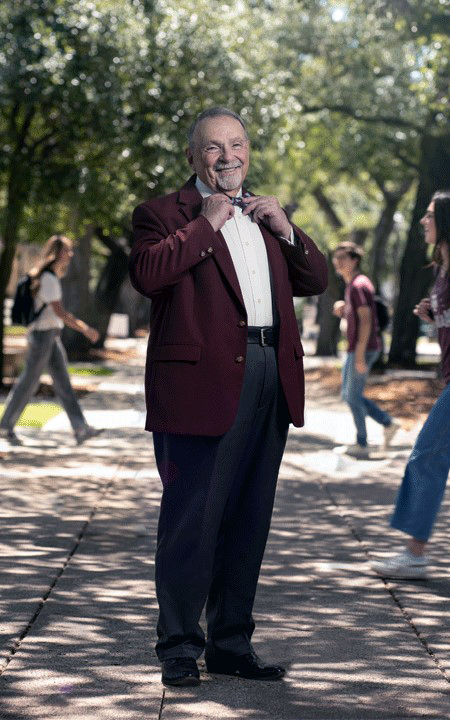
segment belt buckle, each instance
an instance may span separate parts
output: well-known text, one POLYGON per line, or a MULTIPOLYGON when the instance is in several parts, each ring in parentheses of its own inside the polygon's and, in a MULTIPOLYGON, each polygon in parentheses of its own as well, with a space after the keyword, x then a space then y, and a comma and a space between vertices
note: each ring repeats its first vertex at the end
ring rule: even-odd
POLYGON ((267 346, 267 344, 265 340, 265 334, 266 328, 262 327, 260 330, 260 345, 263 347, 267 346))

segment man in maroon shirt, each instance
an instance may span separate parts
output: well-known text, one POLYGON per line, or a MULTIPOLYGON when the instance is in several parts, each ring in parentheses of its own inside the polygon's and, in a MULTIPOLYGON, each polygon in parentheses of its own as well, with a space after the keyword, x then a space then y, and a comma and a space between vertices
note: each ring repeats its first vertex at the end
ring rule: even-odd
POLYGON ((336 249, 333 255, 333 262, 336 272, 343 278, 346 285, 344 301, 337 301, 333 308, 334 314, 346 320, 347 327, 346 331, 348 343, 347 354, 342 371, 342 396, 351 409, 357 432, 356 444, 348 447, 348 452, 358 457, 368 457, 369 449, 367 443, 366 414, 384 427, 384 445, 388 446, 399 426, 388 414, 363 395, 368 373, 380 354, 381 347, 375 303, 375 290, 369 278, 361 273, 360 264, 363 253, 362 248, 351 242, 343 242, 336 249))

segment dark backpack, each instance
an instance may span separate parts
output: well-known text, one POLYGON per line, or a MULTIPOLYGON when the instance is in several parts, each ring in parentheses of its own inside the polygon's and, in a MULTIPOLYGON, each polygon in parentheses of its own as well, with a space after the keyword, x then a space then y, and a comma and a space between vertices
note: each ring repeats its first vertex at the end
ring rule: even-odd
POLYGON ((389 308, 385 300, 379 295, 375 295, 375 307, 379 330, 382 332, 388 327, 390 320, 389 308))
POLYGON ((27 274, 18 282, 11 312, 11 319, 13 324, 27 326, 39 317, 46 305, 45 303, 36 313, 34 306, 33 296, 31 290, 31 277, 27 274))

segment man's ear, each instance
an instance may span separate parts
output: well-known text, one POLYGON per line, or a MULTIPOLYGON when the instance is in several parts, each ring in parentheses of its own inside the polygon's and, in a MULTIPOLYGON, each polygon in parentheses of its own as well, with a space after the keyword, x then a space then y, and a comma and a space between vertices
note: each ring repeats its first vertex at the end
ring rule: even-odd
POLYGON ((193 154, 190 147, 189 149, 189 147, 185 149, 185 154, 189 164, 193 169, 193 154))

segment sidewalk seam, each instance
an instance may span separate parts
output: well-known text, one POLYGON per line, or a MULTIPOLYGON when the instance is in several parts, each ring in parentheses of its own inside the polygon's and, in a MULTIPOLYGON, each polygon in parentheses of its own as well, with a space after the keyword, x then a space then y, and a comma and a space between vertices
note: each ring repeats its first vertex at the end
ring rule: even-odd
POLYGON ((164 706, 165 696, 165 688, 163 688, 161 700, 160 707, 158 715, 158 720, 162 720, 162 715, 164 706))
MULTIPOLYGON (((450 684, 450 679, 447 674, 445 667, 442 666, 437 656, 430 648, 426 639, 422 637, 420 632, 413 620, 392 587, 390 586, 388 581, 380 576, 381 579, 386 589, 397 606, 418 640, 429 656, 433 661, 447 683, 450 684)), ((344 511, 343 506, 341 506, 334 496, 328 485, 322 479, 318 478, 318 482, 337 510, 340 516, 348 527, 354 537, 360 545, 368 560, 370 560, 370 554, 363 540, 349 518, 344 511)))

